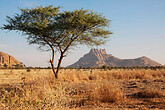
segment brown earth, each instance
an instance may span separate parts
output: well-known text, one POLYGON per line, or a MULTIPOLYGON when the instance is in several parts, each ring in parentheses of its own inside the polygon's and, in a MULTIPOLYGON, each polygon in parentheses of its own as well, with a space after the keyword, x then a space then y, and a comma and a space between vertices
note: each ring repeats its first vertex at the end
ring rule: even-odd
MULTIPOLYGON (((164 82, 165 84, 165 79, 160 79, 158 80, 133 80, 121 81, 117 82, 120 86, 121 91, 123 91, 123 95, 127 98, 122 102, 122 100, 121 98, 121 102, 117 103, 118 102, 113 103, 109 102, 103 102, 95 103, 92 101, 86 101, 84 97, 83 97, 81 101, 79 97, 79 103, 74 103, 73 105, 80 109, 85 110, 85 109, 92 110, 92 109, 97 110, 164 110, 165 108, 165 96, 164 91, 165 93, 165 87, 164 82)), ((79 83, 81 84, 71 84, 73 85, 68 87, 71 89, 72 87, 72 91, 78 91, 77 93, 73 93, 80 96, 80 94, 88 94, 85 92, 89 92, 87 88, 89 88, 89 84, 79 83)), ((93 84, 91 87, 96 85, 93 84)), ((84 96, 86 95, 81 95, 84 96)), ((109 94, 111 94, 110 92, 109 94)))

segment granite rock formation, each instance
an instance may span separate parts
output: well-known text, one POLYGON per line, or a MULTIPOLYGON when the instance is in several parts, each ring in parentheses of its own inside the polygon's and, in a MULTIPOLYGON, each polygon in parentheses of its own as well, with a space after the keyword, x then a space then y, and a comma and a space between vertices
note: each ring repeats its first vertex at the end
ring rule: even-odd
POLYGON ((24 68, 25 66, 20 62, 13 57, 7 54, 0 51, 0 68, 17 68, 21 67, 24 68))
POLYGON ((81 67, 79 66, 86 67, 100 67, 105 65, 109 66, 118 67, 123 67, 140 66, 158 66, 162 65, 146 57, 145 56, 134 59, 120 59, 116 57, 111 55, 112 54, 107 54, 105 49, 99 49, 101 50, 95 49, 91 49, 89 53, 86 54, 78 60, 78 61, 73 64, 67 67, 81 67))

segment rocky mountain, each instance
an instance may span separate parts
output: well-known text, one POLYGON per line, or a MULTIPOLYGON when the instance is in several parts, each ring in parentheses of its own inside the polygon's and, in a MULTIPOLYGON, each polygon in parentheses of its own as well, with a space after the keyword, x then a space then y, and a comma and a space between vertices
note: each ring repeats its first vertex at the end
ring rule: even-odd
POLYGON ((86 54, 82 57, 75 63, 67 67, 81 67, 79 66, 86 67, 100 67, 104 65, 111 66, 123 67, 140 66, 159 66, 162 65, 146 57, 145 56, 134 59, 120 59, 116 57, 111 55, 112 54, 107 54, 105 49, 99 49, 101 50, 95 49, 91 49, 89 53, 86 54))
POLYGON ((0 68, 9 68, 14 67, 12 68, 19 67, 24 67, 22 68, 26 67, 20 62, 13 57, 7 54, 0 51, 0 68))

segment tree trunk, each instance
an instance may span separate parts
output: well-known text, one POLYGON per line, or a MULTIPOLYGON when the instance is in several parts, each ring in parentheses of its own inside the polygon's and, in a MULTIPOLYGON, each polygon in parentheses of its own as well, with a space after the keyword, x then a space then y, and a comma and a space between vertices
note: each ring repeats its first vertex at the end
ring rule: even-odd
POLYGON ((61 54, 58 64, 56 72, 57 78, 58 76, 58 71, 59 73, 61 63, 64 56, 62 55, 65 53, 61 53, 61 54))
POLYGON ((52 59, 50 59, 50 61, 53 73, 54 73, 56 80, 58 77, 55 71, 54 64, 54 49, 52 47, 52 59))

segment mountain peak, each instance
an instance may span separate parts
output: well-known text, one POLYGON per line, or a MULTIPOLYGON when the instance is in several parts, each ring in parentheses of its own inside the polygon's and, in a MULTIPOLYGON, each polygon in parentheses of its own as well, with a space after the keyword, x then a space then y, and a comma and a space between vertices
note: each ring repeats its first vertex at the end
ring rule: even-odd
POLYGON ((139 58, 148 59, 148 57, 144 56, 143 56, 139 58))
POLYGON ((75 63, 67 67, 77 67, 81 66, 86 67, 99 67, 104 65, 111 66, 123 67, 123 66, 127 67, 136 66, 158 66, 162 65, 150 59, 145 56, 140 57, 135 59, 120 59, 116 57, 111 55, 112 54, 107 54, 105 49, 91 49, 89 53, 86 54, 82 57, 75 63))
POLYGON ((94 54, 106 54, 106 50, 104 49, 99 49, 101 50, 97 49, 93 48, 95 49, 91 49, 89 53, 94 54))
POLYGON ((107 57, 105 56, 109 56, 106 54, 106 50, 104 49, 91 49, 89 53, 88 54, 93 57, 94 57, 99 61, 103 60, 107 57))

